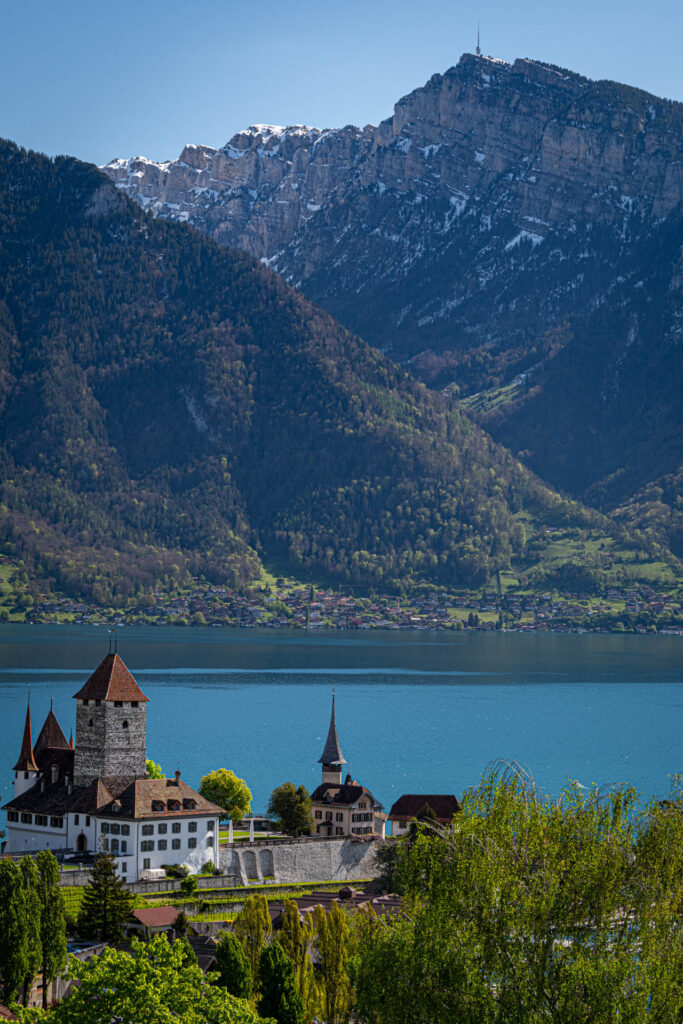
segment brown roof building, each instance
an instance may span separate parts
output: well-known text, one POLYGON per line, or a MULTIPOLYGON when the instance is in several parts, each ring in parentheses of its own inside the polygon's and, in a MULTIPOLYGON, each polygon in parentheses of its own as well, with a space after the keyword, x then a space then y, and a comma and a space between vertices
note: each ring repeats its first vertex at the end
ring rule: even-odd
POLYGON ((451 794, 404 794, 393 804, 389 814, 389 820, 392 824, 392 835, 397 836, 406 834, 409 830, 411 822, 423 816, 432 816, 429 812, 431 811, 436 822, 441 825, 450 824, 455 814, 459 812, 460 806, 456 796, 451 794))
POLYGON ((49 849, 80 857, 107 849, 116 856, 120 873, 132 882, 165 864, 189 863, 199 869, 206 861, 218 861, 218 824, 222 810, 190 787, 177 772, 173 778, 148 779, 146 773, 146 706, 149 701, 117 653, 109 653, 76 695, 76 743, 68 742, 51 707, 34 748, 29 707, 27 711, 19 759, 14 768, 14 797, 5 805, 8 827, 7 852, 16 853, 49 849))
POLYGON ((382 804, 377 801, 369 790, 353 779, 349 772, 342 783, 343 766, 347 763, 342 753, 336 726, 335 699, 333 694, 331 716, 327 739, 319 761, 322 765, 322 782, 311 795, 315 834, 330 837, 384 836, 386 816, 382 804))

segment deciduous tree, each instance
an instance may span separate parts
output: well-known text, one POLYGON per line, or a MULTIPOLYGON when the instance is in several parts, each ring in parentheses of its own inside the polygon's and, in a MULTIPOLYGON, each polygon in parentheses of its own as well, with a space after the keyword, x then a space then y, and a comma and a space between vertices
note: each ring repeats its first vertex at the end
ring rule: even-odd
POLYGON ((37 854, 36 862, 40 885, 40 935, 42 955, 41 969, 43 984, 43 1006, 47 1007, 47 992, 50 982, 54 980, 65 965, 67 952, 65 912, 64 899, 59 886, 60 877, 58 864, 53 854, 49 851, 42 851, 37 854))
POLYGON ((285 834, 294 836, 311 834, 313 827, 310 796, 306 788, 302 785, 295 787, 293 783, 287 782, 275 788, 272 793, 269 801, 267 813, 276 818, 280 829, 285 834))
POLYGON ((320 905, 314 909, 315 944, 318 956, 319 970, 319 977, 318 981, 321 1017, 327 1024, 339 1024, 346 1019, 352 1004, 352 994, 348 971, 350 948, 350 932, 345 913, 334 901, 327 912, 320 905))
POLYGON ((25 904, 25 918, 27 949, 26 972, 23 984, 23 1002, 26 1004, 33 982, 42 965, 41 919, 42 913, 40 877, 34 861, 28 854, 22 858, 19 865, 21 870, 25 904))
POLYGON ((237 777, 233 771, 224 768, 220 768, 210 772, 202 778, 199 792, 208 800, 223 808, 232 820, 242 818, 250 813, 252 794, 245 781, 237 777))
POLYGON ((285 899, 278 940, 284 952, 294 964, 297 989, 302 999, 304 1007, 311 1018, 315 1017, 316 994, 315 982, 310 950, 313 939, 313 922, 310 913, 302 916, 295 901, 291 899, 285 899))
POLYGON ((241 943, 251 968, 254 989, 258 989, 258 969, 261 952, 265 942, 272 932, 272 924, 265 896, 258 894, 247 898, 241 912, 237 915, 234 925, 234 933, 241 943))
POLYGON ((26 921, 26 904, 22 873, 18 864, 9 859, 2 859, 0 863, 0 988, 4 1003, 9 1003, 16 998, 27 976, 29 967, 29 954, 26 921))

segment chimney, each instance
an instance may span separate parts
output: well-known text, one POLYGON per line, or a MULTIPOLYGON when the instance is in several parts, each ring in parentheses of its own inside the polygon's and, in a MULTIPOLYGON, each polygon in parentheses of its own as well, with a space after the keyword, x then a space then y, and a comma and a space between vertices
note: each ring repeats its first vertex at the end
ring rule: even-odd
POLYGON ((179 787, 181 776, 181 774, 179 769, 178 768, 175 772, 175 785, 179 787))

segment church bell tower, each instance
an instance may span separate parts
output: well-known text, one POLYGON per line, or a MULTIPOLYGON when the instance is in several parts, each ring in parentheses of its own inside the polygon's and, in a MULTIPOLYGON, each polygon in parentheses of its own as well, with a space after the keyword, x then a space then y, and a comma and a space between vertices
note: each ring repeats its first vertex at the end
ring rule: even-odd
POLYGON ((337 733, 335 715, 335 697, 333 693, 330 725, 325 746, 319 761, 322 765, 322 783, 341 786, 342 782, 342 766, 347 763, 342 753, 337 733))

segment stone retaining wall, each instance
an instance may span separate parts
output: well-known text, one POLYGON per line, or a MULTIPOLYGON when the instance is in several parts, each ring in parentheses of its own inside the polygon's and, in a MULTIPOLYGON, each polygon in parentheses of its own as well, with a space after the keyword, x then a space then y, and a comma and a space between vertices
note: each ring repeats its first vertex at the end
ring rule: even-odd
POLYGON ((378 872, 375 854, 379 840, 367 841, 357 841, 347 838, 332 839, 305 838, 291 840, 261 841, 250 843, 237 843, 221 846, 219 856, 219 866, 224 872, 239 877, 241 885, 247 885, 251 881, 263 882, 266 878, 272 878, 278 883, 301 882, 342 881, 375 877, 378 872))

